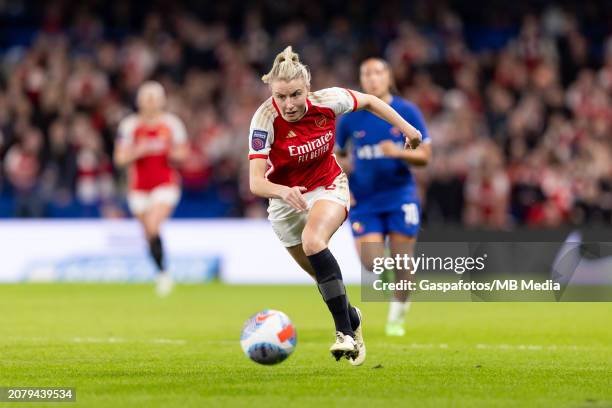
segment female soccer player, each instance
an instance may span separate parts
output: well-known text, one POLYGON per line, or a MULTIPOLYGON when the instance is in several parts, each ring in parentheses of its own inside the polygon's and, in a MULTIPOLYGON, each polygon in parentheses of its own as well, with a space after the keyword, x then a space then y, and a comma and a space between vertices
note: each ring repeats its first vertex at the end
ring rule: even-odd
POLYGON ((348 181, 334 157, 336 117, 350 111, 366 109, 396 126, 406 137, 406 143, 415 149, 421 142, 421 134, 388 105, 376 97, 341 88, 330 88, 310 93, 310 73, 289 46, 275 58, 272 68, 262 79, 264 83, 269 84, 272 96, 261 105, 252 118, 249 137, 250 189, 255 195, 269 198, 269 219, 275 232, 296 262, 316 280, 319 290, 331 313, 336 327, 336 340, 329 350, 337 360, 345 356, 354 365, 362 364, 365 358, 365 348, 361 331, 361 313, 348 302, 340 268, 336 260, 327 247, 331 237, 345 220, 349 209, 348 181))
POLYGON ((188 153, 187 137, 184 125, 178 117, 163 110, 166 101, 164 89, 159 83, 151 81, 143 84, 139 89, 137 95, 138 114, 133 114, 123 119, 119 125, 117 142, 115 147, 114 160, 117 166, 129 168, 129 184, 128 203, 130 210, 142 225, 149 245, 150 253, 157 267, 157 293, 161 296, 166 296, 172 291, 173 280, 165 268, 163 248, 160 236, 160 226, 170 216, 179 200, 180 192, 178 173, 171 165, 185 159, 188 153))
MULTIPOLYGON (((338 124, 337 142, 339 156, 344 157, 349 140, 352 146, 352 159, 349 183, 354 200, 350 215, 350 219, 357 249, 364 267, 370 268, 374 257, 384 256, 383 249, 387 241, 391 256, 407 254, 412 256, 420 223, 420 206, 414 179, 410 171, 410 166, 425 166, 431 157, 431 145, 422 114, 415 105, 392 94, 393 82, 390 68, 384 60, 371 57, 362 63, 360 69, 360 82, 364 91, 382 100, 420 131, 423 143, 415 150, 403 150, 403 140, 400 128, 382 120, 369 112, 357 112, 346 115, 338 124)), ((389 310, 386 334, 392 336, 404 336, 404 318, 409 306, 408 291, 394 291, 389 310)), ((396 270, 396 282, 410 278, 410 271, 396 270)))

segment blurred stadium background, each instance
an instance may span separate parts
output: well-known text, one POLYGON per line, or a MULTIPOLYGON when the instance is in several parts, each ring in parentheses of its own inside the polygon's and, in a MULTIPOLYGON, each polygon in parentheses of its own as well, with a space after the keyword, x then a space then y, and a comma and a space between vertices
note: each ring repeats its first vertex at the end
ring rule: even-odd
POLYGON ((169 107, 187 123, 192 153, 182 169, 184 193, 175 218, 225 217, 264 218, 266 204, 250 195, 247 184, 246 144, 250 117, 269 91, 258 78, 270 65, 274 55, 287 44, 293 45, 313 71, 313 90, 336 84, 359 89, 357 71, 360 60, 371 55, 385 56, 392 64, 399 93, 417 104, 424 112, 433 139, 434 161, 418 174, 425 206, 425 225, 450 224, 497 229, 612 223, 612 10, 608 1, 494 1, 488 2, 368 1, 286 2, 264 1, 238 2, 175 1, 133 2, 3 0, 0 9, 0 217, 81 218, 85 217, 126 218, 124 181, 110 161, 118 121, 132 109, 135 89, 149 77, 163 82, 169 94, 169 107))

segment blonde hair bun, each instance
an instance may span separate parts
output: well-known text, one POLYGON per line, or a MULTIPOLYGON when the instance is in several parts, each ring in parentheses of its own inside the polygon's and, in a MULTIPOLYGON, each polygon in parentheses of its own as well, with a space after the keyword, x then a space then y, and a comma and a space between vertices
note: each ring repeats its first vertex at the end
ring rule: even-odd
POLYGON ((290 82, 295 79, 303 79, 308 88, 310 85, 310 73, 307 67, 303 64, 300 61, 299 55, 293 51, 292 46, 287 46, 283 51, 276 56, 271 70, 261 78, 264 83, 269 84, 274 81, 279 80, 290 82))

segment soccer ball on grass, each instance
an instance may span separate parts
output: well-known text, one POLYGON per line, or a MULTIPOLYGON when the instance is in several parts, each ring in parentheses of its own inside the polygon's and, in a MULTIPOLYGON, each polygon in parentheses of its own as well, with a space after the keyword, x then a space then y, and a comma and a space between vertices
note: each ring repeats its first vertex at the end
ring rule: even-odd
POLYGON ((241 339, 241 345, 244 352, 250 359, 258 363, 266 365, 272 365, 277 364, 285 360, 295 349, 297 342, 297 334, 293 325, 287 315, 282 312, 275 310, 264 310, 250 317, 245 323, 242 330, 241 339))

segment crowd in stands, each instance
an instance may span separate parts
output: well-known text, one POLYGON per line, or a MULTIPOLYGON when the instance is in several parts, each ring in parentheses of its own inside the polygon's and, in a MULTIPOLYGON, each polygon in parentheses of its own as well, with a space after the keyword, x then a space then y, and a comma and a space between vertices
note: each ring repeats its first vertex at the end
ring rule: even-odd
POLYGON ((253 113, 270 92, 259 78, 269 67, 276 53, 291 44, 311 70, 313 90, 336 85, 358 89, 358 63, 367 56, 383 56, 392 66, 398 94, 416 103, 424 113, 433 145, 433 159, 426 168, 416 169, 427 223, 453 223, 500 230, 516 226, 551 227, 569 224, 612 223, 612 24, 606 2, 589 1, 579 10, 561 2, 539 2, 536 9, 521 1, 476 9, 453 2, 411 2, 335 1, 323 6, 304 1, 276 2, 262 0, 245 5, 232 1, 194 6, 178 1, 145 6, 128 2, 0 2, 0 77, 0 217, 125 217, 125 175, 112 164, 112 153, 118 122, 134 109, 135 90, 145 79, 160 80, 168 95, 168 108, 187 124, 191 154, 182 166, 183 196, 176 217, 265 217, 265 202, 250 195, 247 179, 248 127, 253 113))

